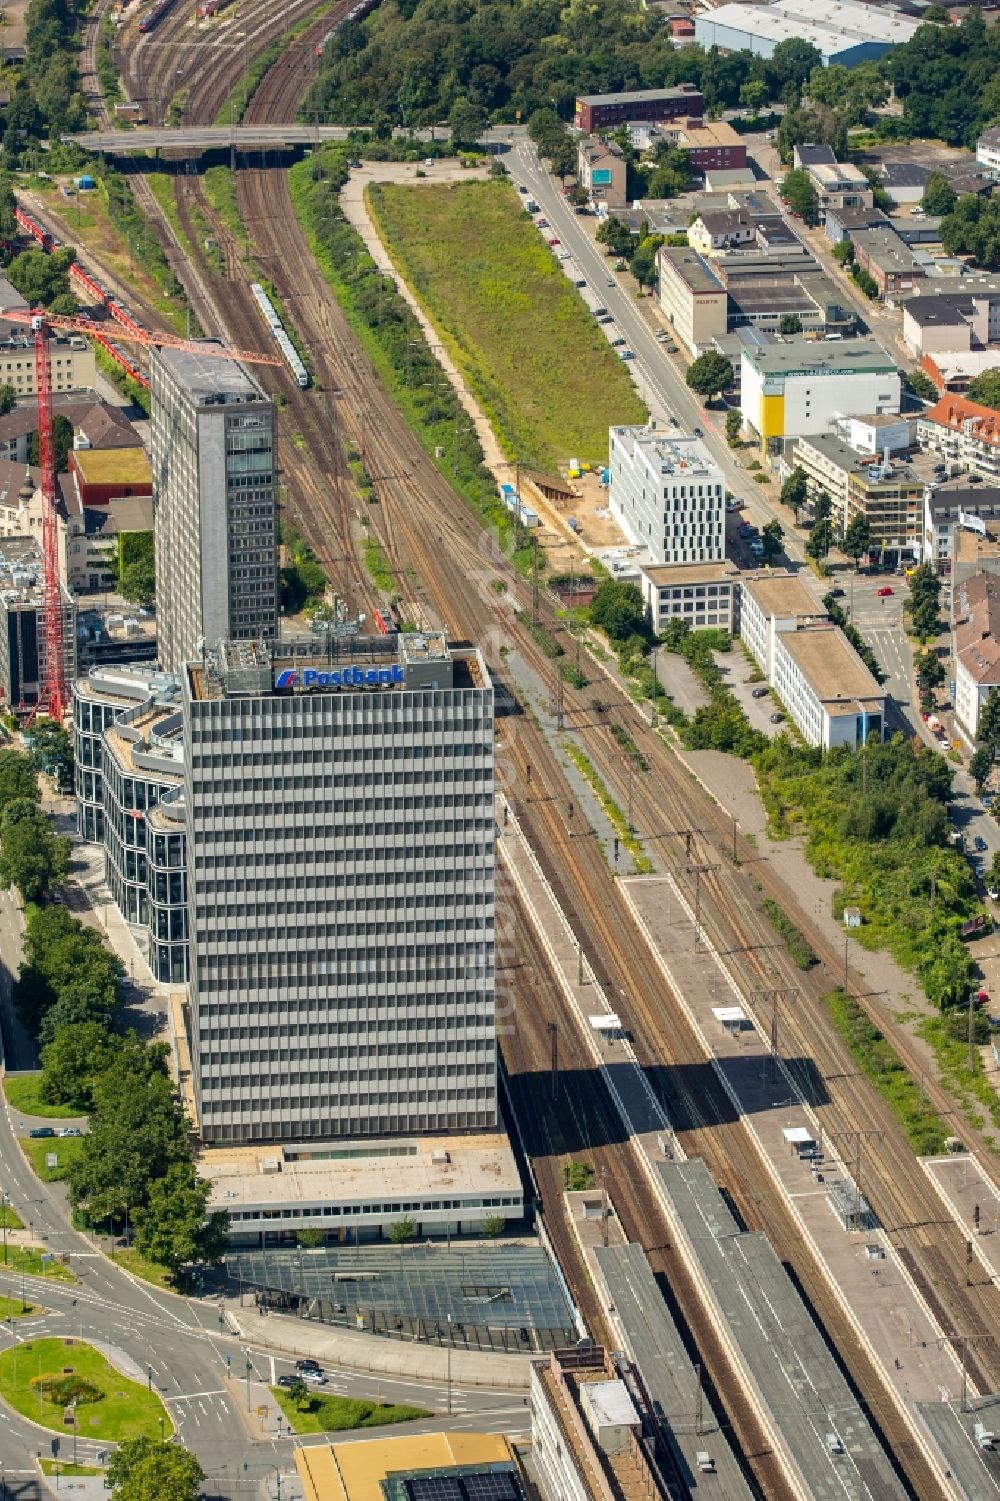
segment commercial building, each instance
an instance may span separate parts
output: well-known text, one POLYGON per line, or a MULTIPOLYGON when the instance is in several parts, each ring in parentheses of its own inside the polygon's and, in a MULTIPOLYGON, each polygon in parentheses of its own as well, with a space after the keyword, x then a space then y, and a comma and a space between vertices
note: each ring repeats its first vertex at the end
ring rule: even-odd
MULTIPOLYGON (((23 324, 6 322, 0 312, 0 384, 12 387, 19 400, 37 396, 34 343, 30 328, 23 324)), ((58 393, 96 389, 97 375, 94 351, 86 340, 78 336, 59 337, 52 333, 49 342, 52 391, 58 393)))
POLYGON ((582 96, 576 99, 574 124, 586 133, 609 129, 630 121, 671 121, 685 116, 697 121, 704 115, 704 98, 694 85, 683 84, 675 88, 646 90, 582 96))
POLYGON ((712 563, 648 565, 641 567, 640 584, 644 601, 649 611, 654 630, 661 633, 670 619, 681 618, 693 629, 717 627, 732 634, 737 634, 739 615, 739 569, 729 561, 712 563))
POLYGON ((1000 342, 1000 277, 993 275, 963 275, 958 285, 929 278, 923 283, 918 294, 903 301, 903 338, 910 352, 919 357, 925 353, 978 350, 1000 342))
POLYGON ((103 845, 105 881, 119 911, 137 933, 155 978, 164 984, 183 984, 188 978, 187 908, 187 841, 184 804, 184 760, 179 679, 150 667, 104 666, 75 681, 73 688, 73 723, 78 835, 82 840, 103 845))
POLYGON ((83 507, 105 506, 117 498, 152 497, 152 472, 149 459, 141 446, 132 445, 124 447, 98 448, 88 446, 73 449, 68 456, 68 472, 83 507))
POLYGON ((720 121, 699 122, 669 128, 664 132, 669 140, 687 155, 692 172, 698 174, 714 170, 737 171, 747 168, 747 149, 743 138, 727 123, 720 121))
MULTIPOLYGON (((45 669, 44 608, 44 571, 41 547, 34 537, 19 536, 0 539, 0 708, 22 713, 36 705, 45 669)), ((65 587, 61 587, 63 622, 63 652, 66 683, 73 681, 76 669, 76 612, 74 600, 65 587)))
POLYGON ((624 206, 627 200, 626 187, 626 162, 617 143, 604 141, 595 137, 585 137, 578 142, 578 174, 580 185, 587 190, 594 205, 602 204, 608 209, 616 209, 624 206))
POLYGON ((481 656, 472 649, 450 649, 442 636, 405 636, 343 641, 339 660, 316 642, 226 642, 183 672, 186 828, 193 858, 188 875, 192 1063, 202 1138, 206 1144, 314 1141, 497 1128, 494 948, 493 688, 481 656))
POLYGON ((979 720, 983 705, 994 688, 1000 688, 1000 578, 982 572, 956 584, 953 599, 953 644, 955 675, 955 721, 964 738, 971 744, 977 740, 979 720))
POLYGON ((862 455, 881 455, 911 449, 916 443, 917 420, 912 416, 888 413, 879 415, 853 415, 838 420, 837 427, 843 433, 851 447, 862 455))
POLYGON ((879 209, 873 207, 848 207, 842 208, 828 207, 825 216, 825 232, 828 239, 835 245, 851 239, 855 231, 890 226, 889 217, 879 209))
POLYGON ((711 346, 713 340, 725 336, 728 326, 728 293, 704 256, 694 249, 663 245, 658 253, 660 307, 673 328, 678 338, 691 353, 695 354, 711 346))
POLYGON ((755 575, 745 575, 741 581, 740 636, 769 681, 773 680, 775 644, 779 635, 829 620, 826 612, 795 574, 779 570, 768 570, 755 575))
POLYGON ((882 297, 892 304, 902 293, 911 291, 922 282, 926 274, 925 265, 892 229, 879 228, 857 231, 850 235, 857 265, 869 274, 875 282, 882 297))
POLYGON ((1000 350, 995 348, 983 349, 934 350, 921 356, 920 367, 942 393, 964 393, 977 376, 1000 368, 1000 350))
POLYGON ((875 339, 866 337, 834 342, 814 342, 795 337, 777 344, 744 350, 742 357, 741 410, 745 426, 759 438, 763 450, 776 455, 792 439, 826 431, 838 415, 898 413, 900 407, 901 383, 897 365, 875 339))
POLYGON ((723 561, 725 545, 725 489, 722 472, 700 439, 650 427, 615 427, 610 430, 609 478, 609 511, 632 544, 647 548, 650 561, 659 564, 691 564, 723 561))
POLYGON ((805 471, 810 495, 814 499, 823 491, 831 498, 833 521, 841 538, 856 516, 866 517, 872 536, 869 555, 887 566, 895 566, 905 557, 920 559, 923 548, 924 495, 927 479, 907 463, 891 459, 887 452, 870 451, 863 453, 830 432, 799 439, 795 444, 793 462, 805 471))
POLYGON ((725 4, 695 18, 695 40, 707 49, 714 47, 726 52, 746 50, 765 58, 771 59, 777 46, 786 41, 801 40, 818 48, 824 66, 834 62, 849 67, 880 57, 893 46, 911 39, 919 23, 893 10, 883 9, 855 0, 840 0, 819 15, 812 0, 777 0, 770 5, 725 4))
POLYGON ((454 1431, 300 1446, 295 1451, 295 1461, 304 1501, 483 1501, 526 1501, 527 1493, 520 1480, 520 1470, 508 1440, 503 1435, 454 1431))
POLYGON ((380 1238, 391 1224, 407 1218, 413 1222, 415 1239, 482 1233, 483 1224, 500 1219, 513 1224, 525 1218, 524 1195, 516 1162, 506 1135, 481 1133, 469 1136, 399 1137, 374 1143, 339 1141, 334 1149, 314 1145, 216 1148, 202 1155, 199 1171, 212 1187, 209 1209, 225 1210, 230 1215, 231 1245, 265 1247, 296 1243, 299 1231, 320 1230, 328 1237, 353 1242, 380 1238))
POLYGON ((918 204, 922 198, 933 169, 928 166, 914 162, 897 162, 887 161, 882 163, 879 169, 880 183, 894 205, 905 206, 918 204))
POLYGON ((947 395, 917 418, 917 438, 923 447, 941 455, 949 466, 960 465, 979 475, 1000 478, 1000 413, 957 395, 947 395))
POLYGON ((203 352, 150 351, 154 524, 156 538, 160 658, 165 669, 178 672, 204 641, 273 639, 277 633, 278 603, 276 530, 277 456, 274 405, 242 365, 213 355, 213 344, 206 340, 203 352))
POLYGON ((658 1425, 639 1379, 625 1358, 588 1343, 579 1348, 553 1351, 547 1360, 532 1361, 529 1400, 531 1413, 532 1457, 545 1496, 562 1501, 606 1501, 613 1496, 668 1494, 660 1485, 659 1469, 652 1457, 656 1449, 652 1434, 658 1425))

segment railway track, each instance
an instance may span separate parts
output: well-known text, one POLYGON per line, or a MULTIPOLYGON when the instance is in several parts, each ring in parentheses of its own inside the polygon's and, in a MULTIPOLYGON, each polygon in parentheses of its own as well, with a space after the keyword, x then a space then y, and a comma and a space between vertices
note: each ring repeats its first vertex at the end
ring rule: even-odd
MULTIPOLYGON (((526 719, 502 737, 501 755, 515 774, 515 796, 535 846, 602 972, 609 975, 638 1043, 641 1060, 657 1078, 664 1068, 705 1070, 706 1086, 696 1099, 679 1089, 667 1102, 671 1115, 696 1136, 696 1146, 751 1226, 766 1227, 777 1249, 792 1266, 918 1496, 932 1496, 937 1488, 879 1378, 816 1267, 784 1205, 768 1188, 755 1153, 712 1090, 699 1042, 685 1035, 674 998, 622 903, 592 839, 571 841, 557 814, 570 795, 560 767, 542 738, 526 719), (529 759, 550 793, 545 803, 523 801, 524 779, 529 759)), ((513 626, 509 604, 490 587, 499 578, 522 608, 527 604, 527 589, 484 539, 478 524, 433 465, 368 366, 351 328, 317 271, 299 232, 284 179, 244 170, 237 174, 242 214, 280 294, 314 351, 327 389, 336 392, 336 414, 356 449, 365 444, 393 534, 392 558, 425 581, 421 600, 456 636, 475 636, 502 677, 501 645, 514 645, 536 673, 549 682, 553 670, 526 633, 513 626)), ((884 1164, 871 1159, 865 1190, 909 1257, 931 1283, 950 1267, 943 1318, 952 1317, 958 1333, 997 1328, 994 1290, 960 1287, 951 1259, 955 1227, 941 1224, 941 1206, 891 1117, 853 1065, 821 1012, 808 1011, 809 1026, 787 1023, 783 1036, 816 1060, 829 1085, 837 1130, 885 1119, 884 1164)), ((655 770, 655 791, 639 778, 635 820, 646 837, 696 822, 706 829, 695 849, 711 851, 722 830, 723 815, 693 789, 689 776, 667 749, 651 737, 641 743, 655 770)), ((749 891, 741 893, 735 916, 724 911, 733 900, 728 871, 725 889, 717 877, 706 882, 703 909, 712 941, 741 956, 750 978, 776 972, 801 987, 807 983, 774 955, 775 937, 749 891)), ((594 719, 585 696, 566 690, 568 721, 607 782, 620 797, 624 779, 620 753, 594 719)), ((278 75, 279 64, 263 82, 251 106, 263 116, 293 87, 294 65, 278 75)), ((310 510, 302 518, 303 529, 322 558, 329 514, 310 510)), ((972 1378, 996 1389, 997 1356, 986 1349, 972 1378)), ((526 1058, 546 1058, 547 1039, 525 1035, 526 1058)), ((621 1162, 622 1144, 606 1144, 610 1172, 621 1162)), ((640 1241, 643 1215, 649 1208, 639 1200, 634 1206, 640 1241)), ((544 603, 542 622, 559 629, 550 605, 544 603)), ((753 853, 741 843, 744 861, 753 853)))

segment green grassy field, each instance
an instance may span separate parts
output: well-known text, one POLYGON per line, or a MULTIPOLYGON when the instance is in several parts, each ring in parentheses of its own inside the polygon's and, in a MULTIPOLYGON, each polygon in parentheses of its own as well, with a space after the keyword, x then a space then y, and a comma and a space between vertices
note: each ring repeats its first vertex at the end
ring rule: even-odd
POLYGON ((15 1076, 5 1076, 4 1087, 7 1098, 13 1110, 35 1117, 57 1119, 66 1119, 78 1116, 79 1112, 68 1106, 47 1104, 40 1096, 39 1089, 42 1076, 40 1072, 15 1076))
POLYGON ((50 1254, 35 1246, 23 1247, 8 1243, 6 1265, 2 1258, 2 1250, 0 1250, 0 1270, 5 1266, 9 1272, 19 1273, 23 1272, 28 1275, 53 1278, 65 1281, 76 1281, 75 1273, 56 1259, 42 1263, 42 1254, 50 1254))
POLYGON ((19 1297, 0 1296, 0 1323, 5 1322, 12 1318, 29 1317, 40 1311, 36 1306, 29 1303, 22 1304, 19 1297))
POLYGON ((300 1433, 341 1432, 364 1428, 385 1426, 432 1416, 428 1410, 402 1405, 382 1404, 371 1400, 326 1396, 314 1391, 310 1392, 308 1407, 303 1411, 292 1402, 285 1388, 271 1387, 272 1392, 293 1431, 300 1433))
POLYGON ((47 1338, 18 1345, 0 1353, 0 1396, 21 1415, 42 1426, 61 1433, 67 1432, 63 1419, 65 1405, 73 1396, 71 1388, 79 1387, 77 1416, 79 1436, 118 1442, 136 1436, 160 1437, 160 1417, 164 1418, 163 1436, 169 1437, 174 1429, 158 1396, 148 1392, 145 1385, 130 1380, 115 1370, 95 1348, 77 1341, 47 1338), (50 1400, 39 1388, 39 1377, 43 1384, 59 1379, 60 1389, 51 1393, 57 1400, 50 1400))
POLYGON ((24 1228, 24 1222, 15 1210, 8 1205, 0 1205, 0 1229, 17 1230, 24 1228))
POLYGON ((41 1180, 47 1182, 61 1181, 65 1176, 70 1164, 82 1149, 83 1138, 46 1138, 40 1139, 20 1138, 20 1143, 34 1171, 41 1180), (46 1157, 49 1152, 55 1153, 58 1159, 56 1167, 47 1167, 46 1157))
POLYGON ((476 181, 447 186, 380 185, 368 191, 369 205, 387 247, 473 391, 508 455, 551 470, 571 457, 606 463, 609 424, 643 422, 647 416, 625 369, 508 184, 497 181, 476 181))
POLYGON ((39 1463, 43 1474, 49 1476, 72 1477, 97 1476, 104 1473, 102 1468, 95 1466, 89 1466, 45 1458, 40 1458, 39 1463))
POLYGON ((170 1269, 146 1258, 133 1248, 116 1250, 114 1258, 116 1262, 134 1275, 161 1288, 170 1289, 174 1288, 174 1276, 170 1269))

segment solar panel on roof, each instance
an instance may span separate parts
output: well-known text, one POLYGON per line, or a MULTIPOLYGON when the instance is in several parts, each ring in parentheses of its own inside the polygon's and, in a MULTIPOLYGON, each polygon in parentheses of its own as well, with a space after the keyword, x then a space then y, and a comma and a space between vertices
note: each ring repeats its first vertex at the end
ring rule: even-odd
POLYGON ((514 1476, 508 1472, 494 1472, 477 1475, 472 1475, 465 1478, 465 1484, 468 1501, 519 1501, 523 1494, 519 1485, 514 1476))
POLYGON ((413 1501, 465 1501, 461 1481, 455 1477, 441 1476, 428 1476, 409 1479, 408 1486, 413 1501))

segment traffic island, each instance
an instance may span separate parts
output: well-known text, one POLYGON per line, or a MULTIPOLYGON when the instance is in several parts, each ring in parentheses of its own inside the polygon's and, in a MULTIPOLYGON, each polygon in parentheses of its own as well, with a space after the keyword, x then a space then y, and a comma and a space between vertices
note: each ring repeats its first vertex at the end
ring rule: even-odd
POLYGON ((293 1388, 272 1387, 271 1391, 292 1432, 300 1433, 343 1432, 384 1426, 431 1417, 433 1412, 422 1408, 399 1404, 384 1404, 377 1401, 329 1395, 309 1390, 297 1397, 293 1388))
POLYGON ((131 1437, 168 1438, 174 1429, 160 1396, 120 1373, 95 1347, 75 1339, 45 1338, 13 1346, 0 1354, 0 1397, 21 1416, 47 1429, 64 1434, 119 1443, 131 1437))

